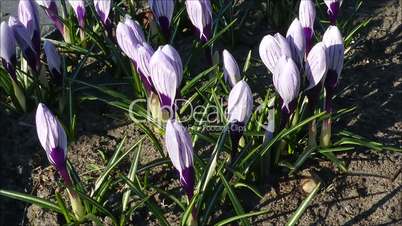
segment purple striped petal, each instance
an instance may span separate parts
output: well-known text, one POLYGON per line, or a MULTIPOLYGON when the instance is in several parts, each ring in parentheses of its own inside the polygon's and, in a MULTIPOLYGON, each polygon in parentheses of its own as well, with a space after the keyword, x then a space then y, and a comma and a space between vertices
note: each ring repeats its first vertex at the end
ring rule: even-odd
POLYGON ((15 69, 17 61, 16 56, 16 43, 14 35, 12 30, 7 23, 8 22, 3 21, 1 24, 0 29, 0 56, 3 65, 12 78, 16 79, 16 69, 15 69))
POLYGON ((328 70, 329 71, 334 71, 338 78, 334 79, 333 78, 332 86, 336 88, 342 69, 343 69, 344 57, 344 50, 343 39, 341 33, 337 27, 335 26, 329 26, 329 27, 324 34, 323 38, 323 42, 325 45, 327 50, 328 70))
POLYGON ((292 54, 292 58, 298 66, 300 70, 302 65, 303 59, 305 54, 306 42, 304 34, 304 31, 299 20, 296 17, 292 23, 289 28, 287 32, 286 38, 289 44, 292 54))
POLYGON ((326 48, 323 42, 318 42, 312 49, 309 54, 307 58, 305 67, 307 78, 309 82, 309 86, 308 86, 307 90, 312 88, 316 86, 321 83, 322 80, 324 79, 328 69, 327 66, 326 48))
POLYGON ((314 26, 316 14, 316 11, 315 6, 312 0, 303 0, 300 2, 299 11, 299 19, 302 26, 303 27, 306 41, 306 53, 308 54, 312 46, 312 40, 314 32, 314 26))
POLYGON ((162 1, 158 0, 149 0, 149 5, 159 24, 162 30, 165 34, 168 34, 170 25, 173 15, 175 3, 174 0, 166 0, 162 1))
POLYGON ((68 0, 69 3, 73 9, 78 21, 80 27, 83 28, 85 27, 85 17, 86 13, 85 6, 85 2, 82 0, 68 0))
POLYGON ((263 62, 272 74, 274 74, 274 73, 278 60, 283 56, 291 57, 292 55, 290 47, 287 41, 283 36, 278 33, 273 36, 271 35, 266 35, 263 39, 260 44, 259 49, 260 58, 261 58, 263 62))
POLYGON ((225 81, 228 82, 231 87, 233 87, 235 86, 237 82, 241 80, 241 76, 239 67, 236 61, 232 55, 231 56, 230 52, 225 49, 224 51, 223 49, 223 66, 225 81))
POLYGON ((106 24, 108 19, 111 8, 111 0, 94 0, 94 4, 96 12, 98 15, 103 24, 106 24))
POLYGON ((200 36, 200 38, 203 42, 207 42, 209 39, 211 34, 212 22, 212 9, 211 5, 210 0, 186 0, 185 2, 187 13, 191 22, 198 31, 200 36))
POLYGON ((40 54, 40 25, 39 21, 38 10, 35 3, 31 0, 20 0, 18 7, 18 18, 21 23, 25 26, 30 36, 31 42, 32 40, 32 45, 37 55, 38 58, 40 54))
POLYGON ((243 79, 234 86, 230 92, 228 102, 228 114, 230 122, 239 122, 245 125, 248 121, 252 113, 253 105, 253 98, 251 90, 247 83, 243 79))

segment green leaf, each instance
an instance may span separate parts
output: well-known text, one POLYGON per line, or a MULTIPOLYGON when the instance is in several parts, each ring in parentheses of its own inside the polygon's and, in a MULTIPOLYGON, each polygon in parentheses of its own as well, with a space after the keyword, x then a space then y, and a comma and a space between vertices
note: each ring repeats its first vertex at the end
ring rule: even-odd
POLYGON ((56 199, 57 203, 59 206, 65 219, 67 223, 70 223, 71 221, 71 219, 69 211, 66 206, 66 205, 59 192, 56 192, 55 195, 56 195, 56 199))
POLYGON ((22 193, 13 191, 3 190, 1 188, 0 193, 0 195, 14 199, 37 205, 41 207, 42 208, 51 210, 59 213, 63 213, 62 209, 56 204, 50 201, 34 196, 27 194, 22 193))
POLYGON ((337 158, 333 152, 319 152, 333 162, 341 171, 346 172, 348 171, 346 167, 342 161, 337 158))
POLYGON ((237 22, 237 18, 235 19, 224 28, 217 33, 219 34, 214 35, 214 37, 209 40, 209 41, 202 46, 204 48, 208 46, 211 46, 215 41, 216 40, 221 36, 230 28, 237 22))
POLYGON ((313 199, 320 189, 321 185, 321 182, 316 185, 316 186, 313 190, 308 196, 301 204, 296 211, 292 216, 288 222, 287 222, 286 226, 292 226, 296 224, 302 215, 313 199))
MULTIPOLYGON (((138 149, 134 155, 134 157, 129 171, 128 178, 132 181, 134 181, 138 167, 139 160, 140 158, 140 154, 142 149, 142 145, 140 145, 139 144, 138 149)), ((125 212, 128 206, 128 202, 131 192, 131 190, 127 190, 123 195, 122 200, 122 208, 125 212)))
MULTIPOLYGON (((220 172, 220 177, 227 192, 228 192, 229 198, 231 201, 237 215, 244 215, 245 213, 243 208, 240 203, 240 202, 236 196, 236 195, 232 189, 224 176, 220 172)), ((242 224, 246 225, 250 225, 250 222, 246 220, 243 218, 241 218, 242 224)))
POLYGON ((262 215, 269 212, 269 210, 264 210, 256 212, 251 212, 244 214, 236 216, 229 218, 226 219, 219 222, 214 225, 216 226, 221 226, 229 224, 232 222, 233 222, 247 218, 253 217, 256 216, 262 215))

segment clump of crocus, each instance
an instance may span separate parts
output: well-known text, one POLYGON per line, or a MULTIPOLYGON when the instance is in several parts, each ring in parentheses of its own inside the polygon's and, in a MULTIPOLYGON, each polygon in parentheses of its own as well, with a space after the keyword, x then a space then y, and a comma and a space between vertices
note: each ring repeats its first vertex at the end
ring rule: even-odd
POLYGON ((180 56, 176 50, 170 45, 165 45, 159 47, 155 52, 151 58, 149 64, 152 81, 155 89, 158 94, 162 110, 165 118, 167 112, 172 117, 174 117, 175 108, 174 104, 177 92, 180 86, 183 76, 183 69, 182 62, 180 56))
POLYGON ((36 0, 37 4, 41 6, 42 7, 49 18, 53 23, 55 27, 59 30, 59 31, 64 37, 64 26, 62 22, 60 21, 59 16, 57 5, 55 0, 36 0))
POLYGON ((1 24, 0 29, 0 55, 3 66, 14 80, 16 79, 16 65, 17 61, 16 54, 16 43, 14 35, 12 30, 7 23, 8 22, 3 21, 1 24))
POLYGON ((61 124, 58 120, 44 104, 40 103, 38 106, 36 113, 36 124, 37 134, 40 142, 43 148, 46 152, 47 157, 50 163, 56 168, 60 175, 63 179, 67 189, 68 194, 69 194, 73 211, 78 220, 82 219, 84 217, 85 211, 80 199, 78 195, 74 190, 73 185, 68 172, 66 164, 67 152, 67 137, 65 132, 61 124))
POLYGON ((112 4, 111 0, 94 0, 94 4, 96 12, 99 18, 103 25, 106 29, 109 35, 111 35, 112 30, 111 32, 112 27, 111 20, 110 22, 109 16, 111 8, 111 4, 112 4))
POLYGON ((306 42, 304 34, 303 28, 299 20, 296 18, 289 27, 286 36, 287 41, 290 47, 291 51, 292 58, 298 66, 300 71, 302 69, 303 61, 305 53, 306 46, 306 42))
POLYGON ((336 22, 340 9, 341 3, 342 5, 343 0, 324 0, 325 4, 326 4, 328 9, 327 11, 331 24, 334 25, 336 24, 336 22))
POLYGON ((299 13, 299 19, 304 31, 304 34, 306 42, 306 54, 308 54, 311 49, 313 44, 314 26, 315 19, 316 15, 316 11, 315 6, 312 0, 302 0, 301 2, 300 0, 299 13))
POLYGON ((9 19, 8 24, 12 31, 17 42, 20 47, 23 56, 26 61, 33 71, 37 72, 38 70, 38 61, 37 54, 32 44, 31 37, 26 27, 16 18, 10 15, 9 19))
POLYGON ((229 51, 225 50, 223 50, 223 68, 225 81, 231 86, 229 87, 234 87, 237 83, 237 82, 241 80, 241 76, 239 67, 236 61, 229 51))
POLYGON ((164 34, 166 39, 170 39, 170 28, 171 22, 173 15, 175 3, 174 0, 162 0, 164 1, 158 0, 149 0, 149 5, 152 11, 155 16, 163 34, 164 34))
POLYGON ((297 103, 297 98, 299 94, 300 86, 300 74, 297 66, 294 62, 290 57, 283 55, 279 60, 275 68, 273 75, 273 82, 274 86, 280 97, 281 107, 281 128, 284 128, 289 119, 291 114, 294 112, 297 103))
POLYGON ((260 57, 263 62, 272 74, 274 74, 276 66, 279 60, 282 56, 292 57, 292 52, 289 45, 287 41, 281 34, 277 33, 274 36, 270 35, 266 35, 262 40, 259 47, 259 51, 260 57))
MULTIPOLYGON (((305 69, 307 77, 309 84, 307 88, 308 105, 310 113, 314 115, 314 110, 316 106, 317 101, 320 96, 325 78, 328 69, 327 62, 327 57, 326 48, 323 42, 318 42, 312 49, 308 55, 306 61, 305 69)), ((316 122, 315 120, 310 123, 309 130, 309 143, 310 147, 316 147, 316 137, 317 133, 316 122)))
POLYGON ((191 200, 193 196, 194 192, 194 178, 193 155, 193 147, 191 137, 186 128, 180 123, 175 120, 168 119, 167 124, 166 123, 165 142, 166 148, 173 165, 179 173, 181 183, 183 188, 187 195, 189 200, 191 200))
MULTIPOLYGON (((326 46, 328 65, 328 71, 326 76, 324 85, 325 89, 325 102, 324 107, 326 112, 331 113, 333 112, 332 101, 333 95, 338 84, 339 79, 341 72, 343 68, 344 58, 344 47, 343 40, 340 30, 335 26, 329 26, 329 27, 324 34, 323 38, 323 42, 326 46)), ((325 120, 324 119, 321 134, 321 141, 320 145, 327 148, 331 143, 331 118, 329 118, 325 120)))
POLYGON ((201 41, 205 43, 206 42, 210 39, 212 31, 212 9, 211 5, 210 0, 186 0, 185 2, 187 13, 191 22, 197 30, 198 33, 201 41))
POLYGON ((56 85, 60 86, 62 84, 63 80, 61 64, 61 58, 57 50, 53 44, 49 41, 45 39, 44 45, 44 49, 48 65, 49 70, 52 76, 53 76, 53 80, 55 81, 56 85))
POLYGON ((231 138, 232 142, 232 161, 236 155, 240 139, 244 132, 246 126, 250 118, 252 113, 253 103, 253 98, 251 90, 247 83, 243 79, 234 86, 230 92, 228 102, 228 117, 230 125, 231 138))

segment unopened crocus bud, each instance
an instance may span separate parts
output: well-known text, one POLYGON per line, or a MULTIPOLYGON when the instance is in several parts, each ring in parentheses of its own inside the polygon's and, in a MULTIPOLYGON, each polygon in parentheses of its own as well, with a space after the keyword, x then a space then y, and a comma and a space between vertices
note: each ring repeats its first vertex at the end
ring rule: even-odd
POLYGON ((325 88, 330 92, 334 92, 338 82, 341 72, 343 68, 344 58, 344 47, 343 40, 340 30, 335 26, 329 26, 329 27, 324 34, 323 38, 323 42, 325 45, 327 50, 328 64, 328 72, 326 78, 325 84, 325 88))
POLYGON ((158 0, 149 0, 149 5, 159 24, 163 33, 164 33, 166 37, 169 37, 170 35, 169 29, 173 14, 174 10, 175 3, 174 0, 162 0, 164 1, 158 0))
POLYGON ((225 80, 228 82, 231 87, 233 87, 235 86, 237 82, 241 80, 241 76, 239 68, 237 63, 233 56, 230 53, 230 52, 225 49, 223 52, 223 68, 225 80))
POLYGON ((69 3, 73 9, 75 14, 78 21, 79 26, 83 29, 85 26, 85 17, 86 13, 85 6, 85 2, 82 0, 68 0, 69 3))
POLYGON ((64 34, 64 26, 60 20, 59 17, 57 5, 55 0, 36 0, 37 4, 41 6, 44 10, 48 16, 51 21, 52 21, 54 25, 59 31, 63 36, 64 34))
POLYGON ((302 27, 300 22, 296 17, 292 23, 289 28, 287 32, 286 38, 290 47, 292 55, 292 58, 299 67, 299 69, 301 69, 303 60, 305 54, 306 42, 304 35, 303 27, 302 27))
POLYGON ((324 43, 320 42, 315 45, 307 56, 305 68, 307 77, 309 84, 307 88, 307 95, 309 103, 310 110, 312 114, 313 113, 317 101, 320 97, 320 93, 322 89, 323 83, 322 81, 324 80, 328 69, 327 65, 326 48, 324 43))
POLYGON ((18 44, 19 45, 22 52, 23 56, 26 60, 28 64, 32 69, 36 71, 38 68, 38 60, 36 52, 33 47, 30 35, 27 29, 17 18, 10 16, 9 19, 8 24, 11 29, 18 44))
POLYGON ((306 40, 306 53, 308 54, 312 47, 312 40, 314 33, 314 24, 316 15, 316 11, 315 6, 312 0, 302 0, 301 2, 300 0, 299 13, 299 19, 304 31, 304 35, 306 40))
POLYGON ((274 73, 275 69, 279 59, 283 56, 292 57, 292 55, 290 47, 287 41, 281 34, 278 33, 273 36, 271 35, 266 35, 262 40, 259 47, 259 51, 260 57, 263 62, 272 74, 274 73))
POLYGON ((247 124, 251 116, 253 107, 253 98, 251 90, 247 83, 243 79, 234 86, 230 92, 228 102, 228 115, 230 126, 230 130, 232 145, 231 160, 233 161, 236 155, 240 140, 244 132, 246 124, 247 124))
POLYGON ((126 15, 124 20, 124 24, 126 24, 131 30, 136 40, 141 43, 146 42, 146 40, 142 29, 139 23, 138 22, 131 19, 130 16, 126 15))
POLYGON ((144 85, 149 94, 152 90, 153 92, 153 87, 150 69, 150 60, 154 52, 153 48, 147 43, 145 42, 141 44, 137 44, 137 60, 136 58, 137 65, 137 71, 138 71, 140 75, 144 85))
POLYGON ((37 61, 38 65, 40 63, 39 59, 40 51, 40 37, 41 39, 38 11, 36 5, 33 1, 34 0, 20 0, 18 7, 18 18, 21 23, 25 26, 30 36, 31 42, 32 40, 32 45, 37 55, 38 60, 37 61))
POLYGON ((239 122, 243 124, 247 124, 252 112, 253 102, 253 98, 251 90, 247 83, 243 80, 241 80, 236 84, 230 92, 228 102, 228 110, 229 122, 239 122))
POLYGON ((166 148, 173 165, 179 173, 180 177, 180 181, 190 201, 193 196, 194 190, 194 178, 193 155, 193 150, 192 141, 190 135, 185 127, 178 122, 174 120, 168 120, 166 125, 165 142, 166 148))
POLYGON ((138 44, 138 40, 137 39, 132 31, 132 29, 124 23, 120 22, 118 23, 116 30, 116 34, 117 42, 121 50, 134 62, 136 61, 136 45, 138 44))
POLYGON ((43 103, 39 103, 36 113, 36 124, 37 134, 40 142, 43 148, 46 152, 48 159, 51 164, 55 166, 58 171, 68 187, 71 183, 69 175, 67 171, 66 163, 67 151, 67 137, 65 132, 61 124, 58 120, 47 107, 43 103))
POLYGON ((45 39, 44 45, 44 49, 48 65, 49 69, 49 70, 53 76, 54 79, 57 85, 61 85, 63 77, 62 78, 61 63, 61 58, 58 52, 55 47, 50 41, 46 40, 45 39))
POLYGON ((169 111, 173 110, 173 106, 177 91, 181 83, 183 70, 182 65, 181 59, 177 51, 173 47, 169 45, 160 46, 151 58, 149 67, 153 84, 155 89, 158 93, 161 103, 161 107, 166 107, 170 108, 169 111))
POLYGON ((212 9, 211 5, 210 0, 187 0, 185 1, 187 13, 191 22, 198 31, 200 38, 202 42, 207 42, 210 38, 212 31, 212 9))
POLYGON ((343 1, 341 0, 324 0, 325 4, 326 4, 328 9, 327 11, 331 24, 334 25, 336 24, 336 20, 338 16, 340 8, 341 5, 343 1))
POLYGON ((277 65, 274 74, 273 79, 273 83, 276 90, 280 96, 282 103, 281 110, 282 108, 281 127, 282 127, 286 124, 290 116, 293 112, 295 108, 296 103, 300 88, 300 75, 297 66, 292 59, 286 56, 282 56, 277 65))
POLYGON ((109 17, 109 15, 111 8, 111 0, 94 0, 94 4, 96 12, 100 19, 103 24, 106 25, 109 17))
POLYGON ((16 55, 16 43, 14 35, 12 30, 7 23, 8 22, 3 21, 1 24, 0 29, 0 55, 2 63, 4 67, 13 79, 16 79, 16 62, 17 64, 16 55))

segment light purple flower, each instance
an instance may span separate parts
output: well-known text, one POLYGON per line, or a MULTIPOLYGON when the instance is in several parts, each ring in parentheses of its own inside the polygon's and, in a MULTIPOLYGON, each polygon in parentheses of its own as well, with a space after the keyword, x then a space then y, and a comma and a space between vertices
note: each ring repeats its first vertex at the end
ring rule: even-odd
POLYGON ((327 69, 326 48, 323 42, 318 42, 312 49, 308 55, 306 62, 305 68, 308 81, 309 81, 309 85, 307 89, 307 90, 312 88, 316 86, 321 83, 322 80, 325 79, 325 76, 327 72, 328 67, 327 69))
POLYGON ((160 46, 151 58, 149 66, 153 85, 155 89, 158 93, 162 107, 166 106, 172 108, 173 106, 177 91, 181 83, 183 70, 182 65, 181 59, 177 51, 173 47, 169 45, 160 46))
POLYGON ((24 57, 27 61, 29 66, 34 70, 38 70, 38 64, 39 59, 37 58, 37 54, 32 45, 32 41, 31 40, 30 35, 26 27, 16 18, 10 15, 8 23, 9 26, 12 30, 15 38, 21 50, 24 57))
POLYGON ((120 22, 118 23, 116 30, 116 36, 118 44, 121 50, 134 62, 136 62, 136 51, 137 53, 136 47, 139 42, 138 41, 132 29, 124 23, 120 22))
POLYGON ((80 27, 83 28, 85 27, 85 17, 86 13, 85 6, 85 2, 82 0, 68 0, 69 3, 73 9, 77 19, 80 27))
POLYGON ((259 49, 260 58, 261 58, 263 62, 273 75, 278 61, 282 56, 292 57, 292 55, 290 47, 287 41, 281 34, 277 33, 274 36, 270 35, 266 35, 262 40, 260 44, 259 49))
POLYGON ((14 35, 12 30, 7 23, 8 22, 3 21, 1 24, 0 29, 0 56, 2 63, 4 67, 13 79, 16 79, 16 65, 17 61, 16 56, 16 43, 14 35))
MULTIPOLYGON (((20 0, 18 7, 18 18, 21 23, 25 26, 30 36, 31 42, 32 40, 32 45, 36 53, 38 58, 39 58, 40 52, 40 37, 41 39, 38 11, 36 5, 33 1, 34 0, 20 0)), ((38 62, 39 64, 39 59, 38 62)))
POLYGON ((134 36, 137 41, 141 43, 146 42, 146 40, 142 29, 139 23, 138 22, 131 19, 130 16, 126 15, 124 20, 124 24, 126 24, 130 29, 134 36))
POLYGON ((171 22, 174 10, 175 3, 174 0, 149 0, 149 5, 163 32, 167 35, 169 34, 169 29, 171 22))
POLYGON ((49 162, 56 167, 60 174, 63 178, 66 184, 70 184, 71 182, 67 170, 66 166, 67 148, 67 137, 65 132, 61 124, 58 120, 44 104, 39 103, 36 113, 36 124, 37 134, 40 142, 43 148, 46 152, 49 162))
POLYGON ((59 31, 63 36, 64 32, 64 26, 60 20, 59 17, 57 5, 55 0, 36 0, 37 4, 43 7, 43 8, 50 19, 53 23, 54 25, 59 31))
POLYGON ((324 34, 323 38, 323 42, 325 45, 327 50, 328 70, 327 76, 325 84, 326 88, 336 89, 341 72, 343 68, 344 58, 344 47, 343 40, 340 30, 335 26, 329 26, 324 34))
POLYGON ((241 76, 238 64, 237 63, 233 56, 230 53, 230 52, 225 49, 224 51, 223 49, 223 67, 225 80, 228 82, 231 87, 233 87, 235 86, 237 82, 241 80, 241 76))
POLYGON ((173 165, 179 173, 180 177, 180 181, 189 199, 191 199, 193 195, 194 191, 194 178, 193 155, 193 149, 191 137, 186 128, 178 122, 174 120, 169 119, 166 125, 165 142, 166 148, 173 165))
POLYGON ((147 43, 145 42, 141 44, 137 44, 137 60, 136 58, 137 66, 137 71, 140 73, 142 81, 143 81, 144 85, 148 92, 150 92, 153 90, 153 86, 150 69, 150 60, 154 52, 153 48, 147 43))
POLYGON ((287 33, 286 38, 291 49, 292 54, 292 58, 299 67, 300 68, 301 68, 303 60, 305 54, 306 42, 303 29, 299 20, 296 17, 288 29, 287 33))
POLYGON ((293 107, 291 103, 296 100, 299 94, 300 86, 300 76, 299 71, 296 65, 292 59, 286 56, 282 56, 278 62, 274 73, 273 80, 274 86, 276 90, 280 96, 283 102, 282 109, 285 109, 289 113, 293 112, 293 107))
POLYGON ((251 90, 247 83, 243 79, 234 86, 230 92, 228 102, 228 110, 229 122, 238 122, 246 125, 252 113, 253 103, 253 98, 251 90))
POLYGON ((106 25, 107 23, 107 22, 111 8, 111 0, 94 0, 94 4, 96 12, 98 15, 103 24, 106 25))
POLYGON ((304 33, 306 41, 306 53, 308 54, 312 46, 312 40, 314 33, 314 24, 316 15, 316 11, 315 6, 312 0, 303 0, 300 2, 299 11, 299 19, 302 26, 304 30, 304 33))
POLYGON ((210 0, 186 0, 185 2, 187 13, 189 17, 190 20, 196 29, 198 30, 201 41, 206 42, 208 41, 211 35, 212 23, 212 9, 211 5, 210 0))
POLYGON ((342 4, 343 0, 324 0, 325 4, 326 4, 328 9, 327 12, 329 16, 331 24, 334 25, 336 24, 336 20, 338 16, 341 4, 342 4))
POLYGON ((60 85, 62 81, 61 61, 61 58, 58 52, 55 47, 50 41, 46 40, 45 39, 44 45, 44 49, 48 64, 49 70, 53 76, 57 84, 60 85))

